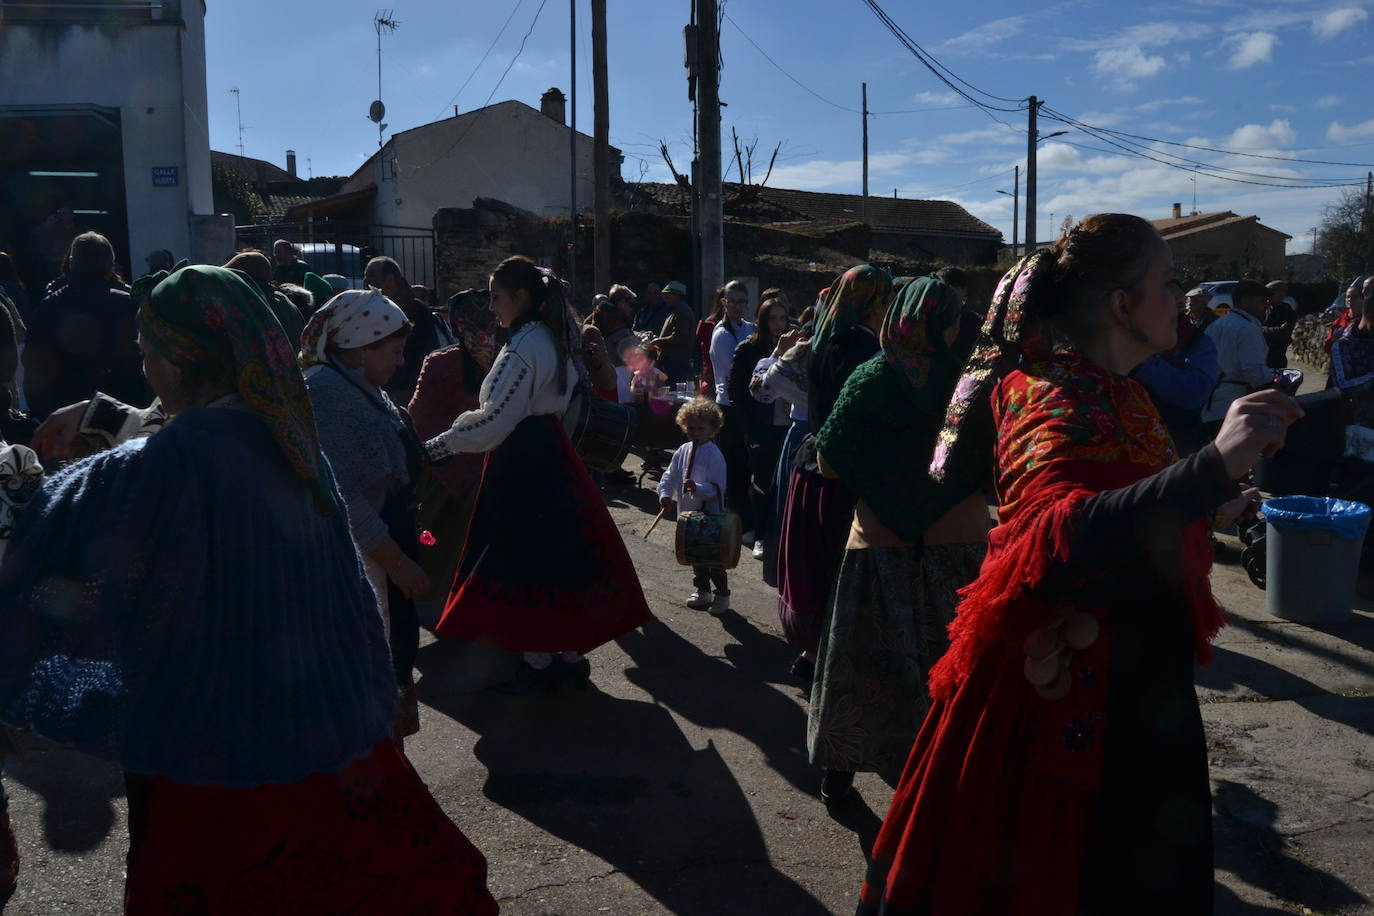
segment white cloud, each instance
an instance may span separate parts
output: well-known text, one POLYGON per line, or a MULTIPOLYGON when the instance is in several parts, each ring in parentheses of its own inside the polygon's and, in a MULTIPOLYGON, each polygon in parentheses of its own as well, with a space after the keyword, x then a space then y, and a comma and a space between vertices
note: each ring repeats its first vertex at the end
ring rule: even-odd
POLYGON ((1271 112, 1280 113, 1295 113, 1299 110, 1297 106, 1286 104, 1271 104, 1268 107, 1271 112))
POLYGON ((1237 48, 1231 53, 1228 63, 1228 68, 1233 70, 1246 69, 1255 65, 1272 60, 1272 52, 1278 41, 1277 35, 1267 32, 1256 32, 1248 34, 1237 35, 1227 40, 1237 48))
POLYGON ((1024 131, 1019 133, 1001 128, 990 126, 972 130, 945 134, 940 136, 937 141, 937 145, 947 146, 986 143, 1001 145, 1026 144, 1024 131))
POLYGON ((938 92, 922 91, 914 96, 912 101, 919 104, 935 106, 956 105, 963 101, 960 96, 952 92, 938 92))
MULTIPOLYGON (((804 190, 830 190, 834 189, 851 190, 862 181, 862 159, 839 161, 818 159, 774 168, 770 181, 770 185, 804 190)), ((900 175, 911 165, 917 163, 921 157, 917 154, 901 153, 881 153, 869 157, 870 176, 900 175)))
POLYGON ((1156 76, 1166 66, 1163 56, 1145 54, 1137 44, 1125 48, 1107 49, 1096 52, 1093 66, 1098 72, 1115 80, 1121 88, 1132 88, 1134 80, 1156 76))
POLYGON ((971 50, 982 49, 1019 35, 1033 17, 1029 15, 1018 15, 988 22, 984 24, 946 41, 943 47, 954 50, 971 50))
POLYGON ((1166 107, 1177 106, 1192 106, 1205 104, 1205 100, 1195 96, 1183 96, 1185 97, 1159 99, 1137 105, 1136 110, 1144 112, 1154 112, 1166 107))
POLYGON ((1332 94, 1325 96, 1317 100, 1314 104, 1317 109, 1329 109, 1337 107, 1342 104, 1344 100, 1342 96, 1332 94))
POLYGON ((1256 124, 1245 125, 1234 131, 1224 145, 1231 148, 1246 149, 1271 149, 1277 147, 1292 145, 1296 140, 1296 134, 1287 120, 1276 119, 1267 126, 1256 124))
POLYGON ((1171 45, 1186 40, 1196 40, 1205 36, 1211 30, 1204 23, 1162 22, 1143 23, 1113 32, 1103 38, 1083 39, 1064 39, 1061 44, 1065 49, 1075 51, 1092 51, 1128 48, 1132 46, 1143 48, 1171 45))
POLYGON ((1374 118, 1364 122, 1346 127, 1338 121, 1332 122, 1327 131, 1327 139, 1334 142, 1342 142, 1374 136, 1374 118))
POLYGON ((1333 10, 1318 16, 1312 20, 1313 31, 1320 39, 1331 39, 1355 25, 1367 19, 1369 14, 1362 8, 1342 8, 1333 10))

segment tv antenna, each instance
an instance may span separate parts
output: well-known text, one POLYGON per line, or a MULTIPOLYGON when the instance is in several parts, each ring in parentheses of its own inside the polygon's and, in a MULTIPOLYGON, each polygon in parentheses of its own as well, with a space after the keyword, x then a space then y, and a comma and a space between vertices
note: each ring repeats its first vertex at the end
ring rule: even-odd
POLYGON ((236 101, 238 136, 238 149, 240 158, 244 158, 245 154, 244 139, 244 126, 242 120, 240 89, 236 86, 227 91, 236 97, 236 101))
POLYGON ((385 107, 381 99, 382 93, 382 36, 384 31, 388 34, 394 33, 401 23, 394 18, 394 10, 378 10, 374 18, 373 23, 377 36, 378 82, 378 89, 377 98, 372 104, 369 109, 368 117, 378 125, 378 140, 379 150, 383 145, 383 133, 388 125, 381 121, 385 116, 385 107))

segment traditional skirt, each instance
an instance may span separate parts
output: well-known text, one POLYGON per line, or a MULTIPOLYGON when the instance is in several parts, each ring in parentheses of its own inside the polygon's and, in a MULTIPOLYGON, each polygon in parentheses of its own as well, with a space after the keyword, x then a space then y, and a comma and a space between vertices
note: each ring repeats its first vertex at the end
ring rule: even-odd
POLYGON ((853 519, 855 498, 842 481, 824 478, 818 472, 796 469, 792 473, 780 536, 778 559, 779 617, 785 637, 792 647, 807 652, 816 652, 829 608, 827 604, 853 519))
POLYGON ((762 575, 764 582, 774 588, 779 587, 778 566, 779 545, 790 483, 796 453, 809 431, 809 423, 804 420, 794 420, 784 440, 782 451, 777 460, 771 492, 773 502, 772 523, 764 535, 765 547, 762 575))
POLYGON ((417 520, 419 528, 430 533, 430 539, 421 540, 418 563, 434 583, 452 582, 458 568, 477 495, 481 474, 480 465, 465 489, 455 490, 450 483, 450 478, 442 478, 428 470, 422 472, 417 492, 419 502, 417 520))
POLYGON ((835 587, 833 605, 816 663, 808 722, 808 748, 812 763, 827 769, 898 774, 904 765, 928 707, 927 674, 948 646, 947 627, 954 617, 958 589, 976 578, 986 548, 982 543, 918 547, 875 547, 845 551, 835 587))
POLYGON ((126 912, 133 914, 297 914, 310 913, 399 914, 495 914, 499 908, 486 888, 486 860, 443 812, 399 749, 388 740, 338 773, 313 775, 295 784, 242 789, 175 783, 163 778, 130 777, 131 860, 126 891, 126 912))
POLYGON ((543 652, 564 651, 587 652, 647 622, 651 616, 636 573, 620 535, 598 491, 556 417, 527 417, 487 459, 461 563, 437 631, 442 636, 478 642, 509 651, 543 652))

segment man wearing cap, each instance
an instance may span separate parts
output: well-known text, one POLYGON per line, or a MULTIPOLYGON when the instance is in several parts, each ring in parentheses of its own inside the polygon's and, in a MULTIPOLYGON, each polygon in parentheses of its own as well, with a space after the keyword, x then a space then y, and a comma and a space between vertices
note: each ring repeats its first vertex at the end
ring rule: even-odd
POLYGON ((1216 346, 1218 355, 1219 377, 1216 387, 1201 416, 1213 437, 1231 403, 1238 398, 1267 386, 1273 382, 1274 370, 1268 364, 1269 345, 1266 341, 1262 322, 1269 309, 1270 291, 1258 281, 1246 279, 1238 282, 1232 292, 1233 305, 1232 310, 1211 324, 1206 332, 1216 346))
POLYGON ((1187 292, 1185 303, 1185 312, 1188 318, 1199 331, 1205 332, 1219 317, 1208 305, 1211 297, 1210 293, 1200 287, 1195 287, 1187 292))
POLYGON ((682 382, 692 377, 692 358, 695 347, 695 331, 696 319, 686 301, 686 285, 678 281, 670 281, 662 287, 662 296, 667 313, 660 335, 651 342, 659 350, 660 356, 658 367, 667 375, 670 382, 682 382))
POLYGON ((1288 364, 1287 351, 1292 342, 1298 316, 1295 304, 1287 296, 1287 284, 1279 279, 1266 284, 1269 292, 1268 308, 1264 320, 1264 336, 1268 345, 1268 365, 1274 368, 1286 368, 1288 364))

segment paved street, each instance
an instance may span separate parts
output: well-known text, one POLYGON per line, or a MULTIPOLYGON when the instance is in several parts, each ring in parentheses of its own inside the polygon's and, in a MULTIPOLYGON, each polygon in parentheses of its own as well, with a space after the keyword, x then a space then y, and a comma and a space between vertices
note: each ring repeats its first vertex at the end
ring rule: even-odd
MULTIPOLYGON (((778 635, 773 594, 759 582, 756 562, 746 557, 733 581, 735 611, 721 620, 682 607, 691 576, 672 560, 672 524, 662 524, 647 543, 641 537, 652 517, 650 491, 615 490, 607 494, 658 619, 649 627, 595 653, 592 689, 553 697, 508 698, 480 691, 481 684, 503 678, 512 660, 494 653, 426 640, 418 660, 424 729, 407 750, 439 801, 489 858, 491 888, 509 914, 596 913, 800 914, 850 913, 864 868, 864 850, 878 827, 892 789, 876 776, 862 774, 856 782, 863 800, 831 818, 816 797, 818 777, 805 760, 805 694, 786 672, 792 656, 778 635)), ((1218 913, 1374 914, 1374 605, 1362 600, 1353 623, 1316 629, 1277 621, 1264 612, 1263 594, 1249 583, 1229 547, 1215 573, 1215 585, 1234 622, 1219 638, 1216 663, 1197 677, 1209 734, 1217 816, 1218 913)), ((5 761, 14 817, 25 857, 19 890, 7 914, 117 913, 125 829, 121 775, 109 766, 31 742, 25 759, 5 761)))

